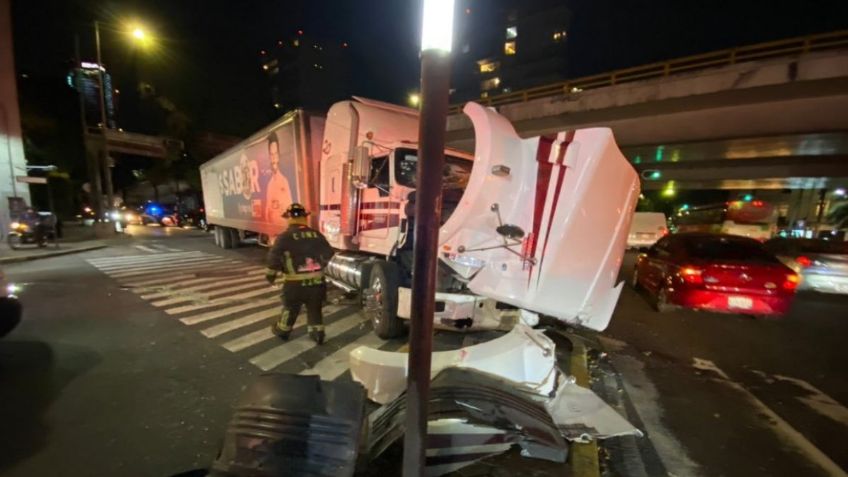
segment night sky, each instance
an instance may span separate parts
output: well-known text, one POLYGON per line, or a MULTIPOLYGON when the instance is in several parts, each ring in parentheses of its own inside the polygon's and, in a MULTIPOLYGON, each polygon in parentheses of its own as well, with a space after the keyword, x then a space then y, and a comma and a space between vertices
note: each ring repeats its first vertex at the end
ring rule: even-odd
MULTIPOLYGON (((348 42, 353 60, 353 90, 360 95, 400 103, 417 85, 418 72, 417 55, 420 4, 415 0, 279 0, 275 1, 241 0, 97 1, 89 0, 12 0, 17 71, 63 82, 68 62, 74 55, 74 33, 80 34, 83 59, 94 59, 92 21, 99 18, 103 26, 103 57, 119 88, 130 89, 136 77, 148 81, 190 115, 197 128, 245 136, 273 118, 267 84, 257 61, 258 50, 271 47, 278 39, 292 38, 298 28, 319 38, 348 42), (136 17, 149 25, 161 42, 155 55, 142 54, 132 49, 118 31, 108 31, 124 19, 136 17)), ((848 28, 848 1, 658 0, 566 0, 574 14, 569 37, 569 69, 576 76, 743 44, 848 28)), ((477 8, 485 8, 486 0, 479 0, 477 8)))

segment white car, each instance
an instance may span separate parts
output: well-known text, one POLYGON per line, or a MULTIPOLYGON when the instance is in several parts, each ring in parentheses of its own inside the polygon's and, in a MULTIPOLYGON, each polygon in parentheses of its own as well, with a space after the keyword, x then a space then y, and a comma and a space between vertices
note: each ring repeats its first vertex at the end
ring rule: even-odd
POLYGON ((667 222, 665 214, 658 212, 636 212, 633 217, 627 240, 627 248, 646 248, 651 246, 661 238, 668 234, 667 222))
POLYGON ((836 240, 785 238, 774 238, 764 243, 765 248, 802 277, 799 289, 812 290, 827 293, 848 294, 848 242, 836 240))

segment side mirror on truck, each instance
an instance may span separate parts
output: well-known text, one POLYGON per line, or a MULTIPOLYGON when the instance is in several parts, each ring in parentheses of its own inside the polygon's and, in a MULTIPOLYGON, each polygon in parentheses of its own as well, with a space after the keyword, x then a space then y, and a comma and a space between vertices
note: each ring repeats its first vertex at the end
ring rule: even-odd
POLYGON ((368 146, 356 146, 353 156, 352 173, 352 184, 358 189, 362 189, 366 188, 368 183, 371 165, 370 150, 368 146))

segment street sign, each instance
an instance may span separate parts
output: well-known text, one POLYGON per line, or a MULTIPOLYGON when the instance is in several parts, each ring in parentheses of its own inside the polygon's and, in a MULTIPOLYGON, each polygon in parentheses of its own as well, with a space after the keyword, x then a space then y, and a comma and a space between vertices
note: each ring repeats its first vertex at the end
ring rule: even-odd
POLYGON ((47 184, 48 182, 47 177, 40 177, 20 176, 16 176, 16 182, 20 183, 37 184, 47 184))

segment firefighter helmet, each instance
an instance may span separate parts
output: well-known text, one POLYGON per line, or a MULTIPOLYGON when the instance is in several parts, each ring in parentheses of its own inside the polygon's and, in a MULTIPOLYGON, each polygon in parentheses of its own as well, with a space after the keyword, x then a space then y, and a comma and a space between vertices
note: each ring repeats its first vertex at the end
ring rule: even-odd
POLYGON ((283 218, 290 218, 307 217, 310 213, 306 210, 304 206, 298 203, 292 203, 283 214, 283 218))

